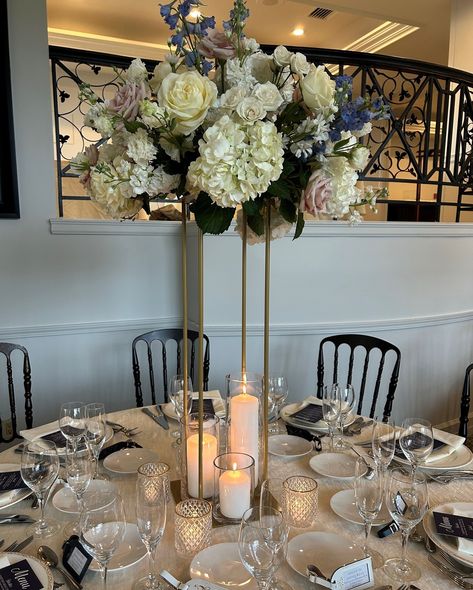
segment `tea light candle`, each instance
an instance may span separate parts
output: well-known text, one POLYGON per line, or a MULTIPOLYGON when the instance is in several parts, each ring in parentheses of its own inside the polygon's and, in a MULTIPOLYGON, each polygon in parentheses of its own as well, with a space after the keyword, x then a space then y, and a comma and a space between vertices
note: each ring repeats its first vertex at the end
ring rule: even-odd
MULTIPOLYGON (((213 462, 217 455, 218 450, 217 439, 214 435, 203 432, 202 446, 203 468, 203 497, 208 498, 212 496, 214 491, 213 462)), ((199 498, 199 438, 198 434, 193 434, 187 440, 187 466, 188 492, 191 497, 199 498)))
POLYGON ((240 394, 233 396, 230 401, 231 424, 230 431, 230 447, 232 452, 243 453, 250 455, 255 460, 255 480, 258 481, 258 450, 259 426, 258 422, 259 406, 259 402, 256 397, 244 392, 240 394))
POLYGON ((220 510, 225 517, 233 519, 241 519, 245 511, 250 508, 251 486, 251 478, 249 474, 243 471, 237 469, 237 465, 235 462, 232 469, 224 472, 219 479, 220 510))

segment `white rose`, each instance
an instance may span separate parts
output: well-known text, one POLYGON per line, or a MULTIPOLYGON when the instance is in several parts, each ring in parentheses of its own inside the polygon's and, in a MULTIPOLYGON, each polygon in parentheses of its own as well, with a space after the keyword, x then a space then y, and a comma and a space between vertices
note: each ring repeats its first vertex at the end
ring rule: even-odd
POLYGON ((149 82, 150 85, 154 93, 157 93, 165 77, 172 72, 172 68, 171 64, 165 61, 158 64, 154 69, 153 76, 149 82))
POLYGON ((158 101, 161 107, 165 108, 171 117, 175 119, 177 123, 175 131, 187 136, 201 125, 210 107, 217 98, 217 86, 211 81, 194 70, 179 74, 173 73, 168 74, 162 83, 158 93, 158 101))
POLYGON ((350 155, 350 164, 354 170, 364 170, 368 163, 370 155, 369 149, 363 146, 358 146, 353 149, 350 155))
POLYGON ((300 82, 303 98, 305 103, 310 109, 317 110, 332 108, 334 104, 335 83, 326 72, 323 66, 316 67, 311 63, 309 72, 300 82))
POLYGON ((273 59, 269 55, 262 53, 257 53, 248 57, 246 61, 251 64, 251 72, 256 81, 260 83, 264 83, 273 79, 273 59))
POLYGON ((284 46, 280 45, 274 50, 273 54, 273 58, 276 64, 280 67, 288 66, 291 62, 291 57, 293 54, 284 46))
POLYGON ((250 123, 252 123, 258 120, 262 120, 266 114, 266 110, 263 105, 261 101, 253 97, 247 97, 237 105, 236 111, 243 121, 250 123))
POLYGON ((299 52, 297 52, 291 56, 290 64, 292 72, 300 76, 303 76, 309 73, 310 69, 310 65, 307 61, 306 56, 299 52))
POLYGON ((262 104, 265 110, 271 112, 276 111, 280 107, 283 102, 283 98, 282 98, 277 86, 270 82, 266 82, 265 84, 257 84, 253 90, 252 95, 258 99, 262 104))
POLYGON ((220 98, 220 106, 225 109, 232 110, 236 110, 237 107, 241 102, 247 95, 247 89, 242 86, 234 86, 225 92, 220 98))
POLYGON ((140 58, 133 60, 130 65, 125 75, 127 81, 132 82, 136 84, 140 84, 148 79, 148 73, 145 65, 140 58))

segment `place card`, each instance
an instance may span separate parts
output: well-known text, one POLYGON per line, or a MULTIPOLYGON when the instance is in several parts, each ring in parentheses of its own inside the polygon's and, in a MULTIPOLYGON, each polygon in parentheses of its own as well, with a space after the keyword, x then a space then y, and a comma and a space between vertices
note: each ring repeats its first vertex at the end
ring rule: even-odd
POLYGON ((468 539, 473 541, 473 518, 465 516, 436 512, 434 510, 433 514, 436 528, 438 534, 468 539))
POLYGON ((78 535, 73 535, 63 543, 63 557, 62 561, 65 568, 70 575, 80 584, 88 569, 92 560, 92 556, 87 552, 81 544, 78 535))
POLYGON ((43 585, 38 578, 27 560, 24 559, 15 563, 14 563, 0 569, 0 590, 39 590, 43 589, 43 585))
MULTIPOLYGON (((203 400, 203 413, 206 414, 215 415, 215 411, 212 399, 207 398, 203 400)), ((192 402, 191 413, 198 413, 199 411, 199 400, 197 399, 193 399, 192 402)))
POLYGON ((323 419, 323 413, 322 406, 317 404, 309 403, 308 405, 294 413, 289 415, 291 418, 306 422, 315 423, 323 419))
POLYGON ((313 583, 332 590, 363 590, 374 586, 374 576, 372 566, 371 557, 368 557, 343 566, 333 572, 330 579, 317 576, 312 570, 308 570, 309 580, 313 583))
POLYGON ((22 478, 20 471, 15 471, 9 472, 0 473, 0 492, 12 491, 13 490, 27 488, 27 487, 22 478))

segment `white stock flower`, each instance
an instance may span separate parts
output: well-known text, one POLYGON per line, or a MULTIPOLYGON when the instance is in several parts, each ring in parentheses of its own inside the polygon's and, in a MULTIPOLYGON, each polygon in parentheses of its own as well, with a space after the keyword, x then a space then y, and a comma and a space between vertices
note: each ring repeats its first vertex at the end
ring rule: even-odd
POLYGON ((191 192, 205 191, 216 204, 223 207, 230 207, 255 198, 266 191, 271 183, 279 178, 282 171, 283 161, 282 139, 273 123, 258 121, 251 125, 241 124, 224 115, 204 133, 203 139, 199 143, 199 157, 190 164, 188 172, 188 186, 191 192))
POLYGON ((306 56, 299 52, 292 55, 290 61, 291 71, 301 77, 308 74, 310 70, 310 65, 307 60, 306 56))
POLYGON ((255 53, 259 51, 260 47, 259 43, 253 38, 249 38, 245 37, 242 41, 242 44, 245 50, 246 51, 250 53, 255 53))
POLYGON ((176 122, 175 132, 185 135, 192 133, 204 120, 209 109, 217 98, 217 88, 214 82, 203 76, 196 71, 193 70, 179 74, 173 73, 168 74, 162 83, 158 93, 158 102, 176 122))
MULTIPOLYGON (((247 58, 241 65, 239 58, 228 59, 225 65, 225 81, 229 87, 240 86, 247 88, 251 88, 257 81, 252 72, 252 63, 250 58, 247 58)), ((222 76, 222 72, 220 68, 217 78, 222 76)))
POLYGON ((359 146, 354 148, 351 152, 349 161, 351 165, 354 170, 360 171, 364 170, 368 163, 370 155, 369 149, 363 146, 359 146))
POLYGON ((172 72, 172 68, 171 64, 165 61, 158 64, 154 69, 153 76, 149 82, 149 84, 155 94, 157 93, 165 77, 172 72))
POLYGON ((295 128, 294 137, 300 137, 290 145, 290 151, 295 154, 299 159, 301 156, 310 157, 313 153, 313 148, 315 143, 327 141, 329 139, 330 123, 330 118, 328 121, 322 114, 318 114, 314 119, 307 118, 295 128))
POLYGON ((128 69, 125 74, 126 80, 138 84, 147 80, 148 78, 148 73, 145 65, 141 59, 137 58, 132 61, 128 69))
POLYGON ((304 101, 307 107, 315 111, 334 110, 335 83, 326 72, 323 66, 316 67, 311 63, 309 72, 300 82, 301 88, 304 101))
POLYGON ((261 101, 254 97, 247 97, 242 100, 237 106, 236 111, 242 120, 246 122, 251 124, 258 120, 262 120, 266 116, 266 111, 261 101))
POLYGON ((114 127, 112 117, 107 108, 107 102, 98 102, 89 109, 84 118, 84 123, 85 125, 97 130, 97 132, 101 134, 103 138, 107 138, 111 136, 114 130, 114 127))
POLYGON ((165 119, 166 115, 165 109, 161 107, 155 102, 148 99, 145 99, 140 102, 139 107, 139 120, 147 126, 148 128, 153 129, 162 127, 165 119))
POLYGON ((273 58, 276 64, 280 67, 288 66, 291 62, 291 58, 293 54, 284 46, 280 45, 274 50, 273 54, 273 58))
POLYGON ((270 82, 266 82, 265 84, 257 84, 253 90, 252 95, 258 99, 262 104, 266 111, 272 112, 277 110, 283 102, 283 100, 277 86, 270 82))
POLYGON ((148 135, 147 131, 140 127, 135 133, 130 133, 128 137, 126 154, 138 164, 146 164, 155 158, 157 153, 157 150, 152 140, 148 135))
POLYGON ((237 107, 240 103, 247 95, 247 89, 242 86, 234 86, 221 95, 220 100, 220 107, 226 110, 235 111, 237 107))

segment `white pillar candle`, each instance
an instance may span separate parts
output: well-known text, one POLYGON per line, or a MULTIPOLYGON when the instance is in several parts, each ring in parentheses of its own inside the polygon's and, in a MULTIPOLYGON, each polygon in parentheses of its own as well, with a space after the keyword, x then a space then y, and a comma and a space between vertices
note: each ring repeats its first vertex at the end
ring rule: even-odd
POLYGON ((235 519, 241 519, 245 511, 250 508, 251 486, 251 478, 249 474, 244 471, 238 470, 235 462, 232 470, 225 471, 219 478, 219 486, 220 508, 221 512, 225 517, 235 519))
MULTIPOLYGON (((214 435, 203 432, 202 446, 203 468, 203 497, 206 498, 213 496, 214 486, 214 467, 213 462, 217 455, 217 439, 214 435)), ((199 437, 197 433, 189 437, 187 441, 187 468, 188 492, 191 497, 199 498, 199 437)))
POLYGON ((258 417, 259 411, 259 402, 257 397, 244 393, 231 397, 230 403, 231 422, 230 433, 230 448, 231 452, 247 454, 254 458, 255 466, 255 480, 258 481, 258 463, 259 421, 258 417))

